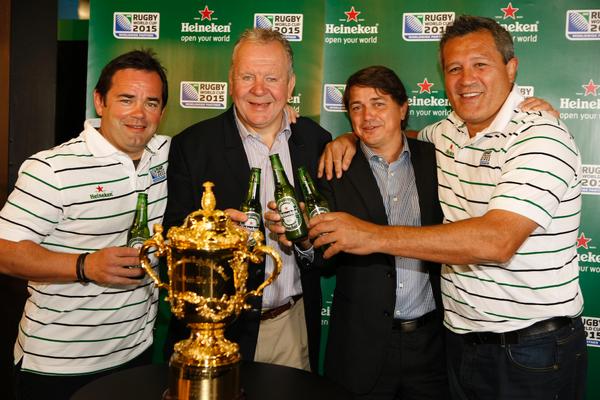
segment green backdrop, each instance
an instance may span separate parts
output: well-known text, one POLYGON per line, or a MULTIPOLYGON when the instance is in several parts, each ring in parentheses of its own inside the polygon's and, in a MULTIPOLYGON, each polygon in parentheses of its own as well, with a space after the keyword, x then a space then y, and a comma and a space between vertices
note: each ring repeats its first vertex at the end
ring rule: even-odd
MULTIPOLYGON (((438 39, 446 24, 456 16, 465 13, 487 16, 495 19, 512 33, 519 62, 518 83, 526 94, 545 98, 561 111, 561 116, 578 142, 584 162, 582 221, 577 245, 580 257, 581 281, 585 298, 584 318, 587 330, 590 359, 590 377, 600 370, 600 294, 596 291, 600 282, 600 252, 595 243, 600 241, 600 98, 600 0, 513 1, 443 0, 420 1, 416 0, 309 0, 212 1, 182 0, 168 2, 157 0, 92 0, 89 37, 88 78, 88 116, 94 117, 91 93, 102 66, 118 54, 134 48, 149 47, 155 50, 167 69, 170 86, 170 100, 160 133, 175 135, 187 126, 220 113, 232 103, 227 94, 227 77, 232 47, 236 39, 245 28, 257 26, 279 30, 287 36, 295 53, 296 90, 289 103, 303 114, 319 122, 336 136, 350 127, 341 103, 345 79, 353 72, 368 65, 381 64, 391 67, 399 74, 409 92, 410 114, 409 127, 417 129, 446 116, 449 111, 437 58, 438 39)), ((322 313, 325 339, 334 280, 323 280, 324 306, 322 313)), ((588 399, 600 398, 600 382, 589 378, 588 399)), ((159 332, 164 331, 164 323, 158 323, 159 332)))

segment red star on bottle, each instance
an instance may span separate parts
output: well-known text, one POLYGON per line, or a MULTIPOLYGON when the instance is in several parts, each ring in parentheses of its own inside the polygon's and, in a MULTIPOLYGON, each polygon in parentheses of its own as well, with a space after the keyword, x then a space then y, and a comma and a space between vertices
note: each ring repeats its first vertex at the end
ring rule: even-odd
POLYGON ((420 88, 419 94, 426 92, 431 94, 431 87, 434 86, 434 83, 429 83, 427 78, 424 78, 423 82, 417 84, 420 88))
POLYGON ((585 89, 585 93, 584 96, 592 95, 597 96, 597 90, 600 85, 598 85, 594 84, 593 80, 591 78, 587 85, 580 85, 585 89))
POLYGON ((350 10, 346 12, 344 12, 347 17, 347 18, 346 22, 353 21, 358 22, 358 20, 357 18, 360 13, 361 15, 361 12, 355 10, 354 6, 352 6, 350 10))
POLYGON ((206 19, 210 21, 211 21, 211 16, 214 12, 214 10, 209 10, 208 6, 206 5, 205 4, 205 8, 198 12, 202 15, 201 20, 201 21, 206 19))
POLYGON ((509 2, 508 6, 504 8, 501 8, 501 10, 504 14, 503 19, 509 18, 516 19, 516 13, 519 9, 512 6, 512 3, 509 2))
POLYGON ((586 249, 588 249, 588 243, 593 239, 589 238, 586 238, 584 233, 582 232, 580 236, 577 239, 576 244, 576 248, 582 247, 586 249))
POLYGON ((102 186, 98 185, 96 188, 97 191, 99 192, 103 192, 104 188, 102 186))

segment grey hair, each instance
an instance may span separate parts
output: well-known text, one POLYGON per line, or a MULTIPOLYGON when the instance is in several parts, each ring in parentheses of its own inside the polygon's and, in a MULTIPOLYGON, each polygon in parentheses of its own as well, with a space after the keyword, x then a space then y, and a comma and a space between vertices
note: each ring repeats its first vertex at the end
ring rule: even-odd
POLYGON ((293 67, 293 51, 287 39, 285 39, 278 31, 267 29, 256 28, 252 29, 246 29, 235 43, 231 59, 230 69, 232 69, 235 58, 240 45, 246 42, 264 44, 275 42, 280 43, 284 50, 287 56, 289 67, 288 74, 290 77, 294 74, 293 67))

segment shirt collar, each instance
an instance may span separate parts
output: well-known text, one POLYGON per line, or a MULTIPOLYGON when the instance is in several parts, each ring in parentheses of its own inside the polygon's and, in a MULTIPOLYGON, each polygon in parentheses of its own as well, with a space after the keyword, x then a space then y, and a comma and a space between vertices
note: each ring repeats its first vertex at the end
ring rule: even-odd
MULTIPOLYGON (((242 141, 246 139, 250 136, 260 139, 260 135, 253 130, 246 127, 242 122, 238 116, 237 111, 235 106, 233 107, 234 113, 234 118, 242 141)), ((280 129, 278 135, 282 133, 285 135, 285 139, 288 140, 291 135, 291 129, 288 116, 286 111, 284 109, 283 113, 283 117, 280 129)))
MULTIPOLYGON (((475 137, 477 137, 493 132, 501 132, 506 127, 513 117, 516 108, 525 99, 520 93, 519 87, 513 83, 513 87, 498 113, 490 125, 481 131, 477 133, 475 137)), ((462 133, 468 134, 464 121, 453 111, 448 117, 462 133)))
MULTIPOLYGON (((113 146, 98 130, 100 123, 100 119, 96 118, 92 119, 87 119, 84 123, 84 129, 83 133, 87 147, 91 154, 95 157, 107 157, 119 154, 128 157, 127 155, 113 146)), ((146 144, 143 156, 147 152, 154 154, 157 152, 161 142, 153 135, 149 142, 146 144)))
MULTIPOLYGON (((368 161, 386 162, 381 156, 377 154, 363 142, 360 140, 360 147, 368 161)), ((398 158, 392 162, 400 160, 406 153, 409 157, 411 155, 410 150, 406 136, 402 133, 403 148, 401 152, 398 156, 398 158)))

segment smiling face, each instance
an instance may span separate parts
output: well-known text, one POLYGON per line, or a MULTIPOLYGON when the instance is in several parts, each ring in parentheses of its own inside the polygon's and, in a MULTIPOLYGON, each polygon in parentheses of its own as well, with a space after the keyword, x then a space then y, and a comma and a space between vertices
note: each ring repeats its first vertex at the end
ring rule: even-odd
POLYGON ((112 77, 111 86, 103 100, 98 92, 94 92, 94 105, 97 113, 101 118, 100 132, 114 147, 130 156, 134 161, 140 158, 146 145, 157 130, 163 112, 162 101, 162 81, 157 73, 129 68, 117 71, 112 77))
POLYGON ((450 39, 445 44, 442 50, 442 56, 446 90, 448 98, 455 112, 465 121, 471 137, 491 124, 508 96, 511 90, 516 74, 518 62, 514 57, 505 64, 502 55, 498 50, 491 33, 486 30, 482 30, 450 39))
POLYGON ((360 139, 364 143, 376 153, 381 156, 389 162, 395 160, 402 149, 402 133, 401 124, 406 115, 408 104, 398 104, 390 95, 371 87, 361 86, 351 86, 349 94, 349 115, 354 132, 360 139))
POLYGON ((262 43, 247 41, 239 44, 235 54, 229 76, 230 92, 239 118, 244 125, 260 134, 275 134, 280 128, 283 116, 283 109, 292 93, 295 83, 295 77, 291 71, 287 54, 281 44, 277 42, 262 43))

